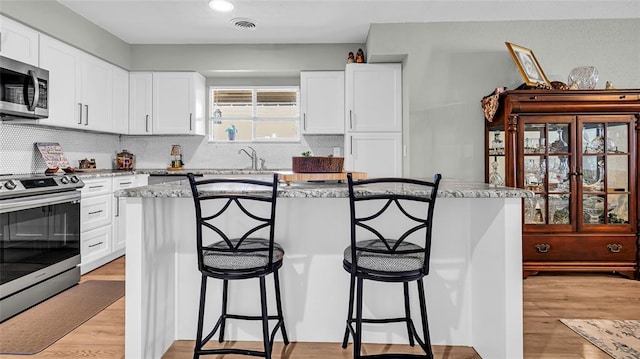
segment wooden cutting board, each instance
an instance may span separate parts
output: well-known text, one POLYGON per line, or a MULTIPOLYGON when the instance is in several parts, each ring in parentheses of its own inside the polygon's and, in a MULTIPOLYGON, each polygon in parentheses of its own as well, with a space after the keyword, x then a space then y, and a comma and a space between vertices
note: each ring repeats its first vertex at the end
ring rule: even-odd
POLYGON ((347 179, 347 173, 352 173, 353 180, 359 180, 368 178, 366 172, 347 172, 325 173, 300 173, 286 172, 284 173, 279 173, 279 178, 283 181, 288 185, 292 182, 305 181, 331 181, 329 180, 346 181, 347 179))

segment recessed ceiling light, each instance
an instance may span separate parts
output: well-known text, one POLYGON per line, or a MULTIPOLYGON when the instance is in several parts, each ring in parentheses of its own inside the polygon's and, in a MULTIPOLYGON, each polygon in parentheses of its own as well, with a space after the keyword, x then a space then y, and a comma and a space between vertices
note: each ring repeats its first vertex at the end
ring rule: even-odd
POLYGON ((228 12, 234 9, 234 5, 230 2, 226 0, 210 0, 209 3, 209 7, 216 11, 223 12, 228 12))

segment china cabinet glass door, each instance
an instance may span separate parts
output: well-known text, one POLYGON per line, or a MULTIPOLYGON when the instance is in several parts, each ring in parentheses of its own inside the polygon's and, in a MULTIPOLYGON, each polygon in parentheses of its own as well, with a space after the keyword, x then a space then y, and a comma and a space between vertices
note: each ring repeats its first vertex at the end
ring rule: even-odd
POLYGON ((535 197, 524 201, 524 225, 532 225, 530 229, 541 229, 552 225, 556 231, 572 231, 576 227, 571 215, 575 210, 572 197, 575 192, 574 167, 575 169, 574 132, 573 117, 563 116, 537 117, 529 119, 523 116, 522 130, 518 141, 519 151, 523 154, 521 167, 523 171, 517 174, 519 185, 534 192, 535 197))
POLYGON ((629 147, 631 140, 631 123, 627 121, 628 117, 622 116, 608 118, 583 116, 579 118, 579 133, 581 137, 581 161, 578 165, 578 172, 581 176, 581 200, 579 204, 582 214, 578 219, 580 226, 586 229, 592 229, 596 230, 604 225, 610 225, 609 230, 617 227, 621 232, 630 227, 629 219, 630 189, 629 184, 631 180, 630 173, 632 154, 629 147))

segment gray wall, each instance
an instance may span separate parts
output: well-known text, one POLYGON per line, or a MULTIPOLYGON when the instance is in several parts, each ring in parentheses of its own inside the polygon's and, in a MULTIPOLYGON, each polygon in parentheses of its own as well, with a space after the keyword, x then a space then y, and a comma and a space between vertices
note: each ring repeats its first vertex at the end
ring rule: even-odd
POLYGON ((369 61, 384 61, 390 59, 404 59, 405 142, 408 146, 408 156, 405 160, 405 175, 418 176, 429 176, 438 171, 449 177, 476 180, 484 180, 484 121, 480 106, 480 99, 497 87, 504 86, 513 89, 523 82, 504 44, 507 41, 532 49, 549 80, 566 82, 572 68, 584 65, 594 65, 600 72, 598 88, 604 88, 605 81, 612 81, 617 88, 640 88, 640 19, 626 20, 539 21, 406 24, 373 24, 370 29, 367 44, 369 61))

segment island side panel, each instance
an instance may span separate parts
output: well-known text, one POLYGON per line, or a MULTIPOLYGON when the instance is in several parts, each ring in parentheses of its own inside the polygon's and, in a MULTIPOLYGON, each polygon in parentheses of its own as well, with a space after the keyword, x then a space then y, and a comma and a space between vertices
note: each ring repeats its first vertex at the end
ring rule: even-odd
POLYGON ((146 198, 127 198, 127 231, 126 268, 125 357, 130 358, 160 358, 175 340, 175 324, 176 320, 175 301, 175 253, 179 227, 172 221, 166 220, 173 215, 171 206, 167 204, 172 199, 146 198))
POLYGON ((472 235, 471 249, 472 283, 473 299, 472 303, 473 346, 483 358, 510 359, 523 358, 522 277, 521 199, 516 198, 498 199, 482 199, 470 200, 472 217, 470 224, 472 235))

